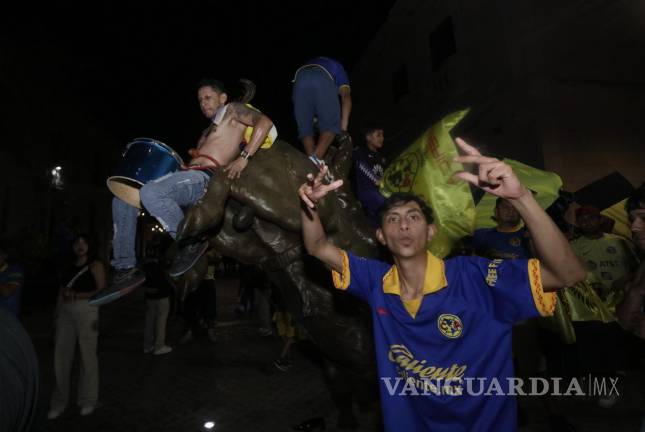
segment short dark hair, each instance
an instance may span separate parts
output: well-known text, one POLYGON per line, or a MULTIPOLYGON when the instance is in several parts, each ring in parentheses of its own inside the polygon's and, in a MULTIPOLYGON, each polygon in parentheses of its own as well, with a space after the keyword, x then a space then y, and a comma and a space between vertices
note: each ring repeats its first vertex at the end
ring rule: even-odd
POLYGON ((631 194, 626 203, 626 208, 627 214, 634 210, 639 209, 645 209, 645 182, 631 194))
POLYGON ((370 124, 363 128, 363 135, 366 136, 378 130, 384 130, 384 129, 381 125, 377 124, 370 124))
POLYGON ((383 218, 386 212, 395 207, 411 202, 415 202, 418 204, 425 219, 428 224, 433 223, 433 213, 431 208, 422 198, 415 194, 408 192, 398 192, 392 194, 390 197, 386 199, 379 209, 378 214, 378 219, 381 226, 383 225, 383 218))
POLYGON ((205 78, 201 80, 200 80, 197 85, 197 90, 198 90, 204 87, 210 87, 219 93, 227 93, 226 89, 223 83, 219 80, 212 78, 205 78))

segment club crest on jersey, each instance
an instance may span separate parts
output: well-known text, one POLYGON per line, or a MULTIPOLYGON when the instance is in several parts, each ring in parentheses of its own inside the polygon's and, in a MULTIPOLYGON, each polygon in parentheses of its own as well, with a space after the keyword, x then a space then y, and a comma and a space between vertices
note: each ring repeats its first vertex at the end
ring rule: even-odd
POLYGON ((517 237, 512 237, 509 241, 510 245, 514 247, 519 247, 521 244, 521 239, 517 237))
POLYGON ((452 339, 457 338, 461 336, 463 331, 463 325, 459 317, 455 315, 451 314, 441 314, 438 318, 437 322, 439 331, 445 336, 452 339))

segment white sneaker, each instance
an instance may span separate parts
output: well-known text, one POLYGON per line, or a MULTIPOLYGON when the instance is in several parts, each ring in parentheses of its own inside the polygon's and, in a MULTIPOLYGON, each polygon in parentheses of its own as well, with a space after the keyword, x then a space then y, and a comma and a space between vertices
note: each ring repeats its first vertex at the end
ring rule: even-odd
POLYGON ((172 348, 166 345, 163 346, 163 347, 156 349, 153 352, 154 355, 160 355, 164 354, 169 353, 172 351, 172 348))
POLYGON ((52 420, 57 418, 62 414, 62 410, 50 409, 47 414, 47 418, 48 420, 52 420))
POLYGON ((81 407, 80 414, 82 416, 86 416, 92 414, 95 409, 95 405, 85 405, 81 407))

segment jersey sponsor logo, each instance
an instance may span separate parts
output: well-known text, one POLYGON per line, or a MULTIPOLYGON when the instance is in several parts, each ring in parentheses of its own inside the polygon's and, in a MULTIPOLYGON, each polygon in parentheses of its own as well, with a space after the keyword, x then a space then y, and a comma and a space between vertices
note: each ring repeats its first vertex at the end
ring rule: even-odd
POLYGON ((459 317, 453 314, 441 314, 438 318, 437 323, 439 331, 445 336, 451 339, 459 338, 463 332, 463 326, 462 322, 459 317))
POLYGON ((497 273, 497 269, 502 262, 504 260, 500 259, 494 259, 489 263, 488 268, 487 275, 485 279, 487 284, 492 287, 496 285, 498 277, 497 273))
POLYGON ((405 345, 399 344, 394 344, 389 346, 388 359, 397 365, 398 369, 398 374, 406 377, 413 374, 422 379, 459 379, 463 377, 467 368, 467 365, 459 365, 455 363, 450 366, 443 367, 428 365, 426 359, 420 360, 416 359, 411 351, 405 345))

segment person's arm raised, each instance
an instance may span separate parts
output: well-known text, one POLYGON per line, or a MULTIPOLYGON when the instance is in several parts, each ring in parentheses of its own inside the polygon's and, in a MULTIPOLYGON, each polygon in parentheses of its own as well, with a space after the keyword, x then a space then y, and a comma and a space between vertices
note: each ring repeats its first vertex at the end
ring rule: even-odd
POLYGON ((553 291, 566 286, 571 286, 585 278, 586 271, 583 265, 570 247, 569 243, 553 221, 539 205, 531 193, 521 183, 509 165, 497 159, 483 156, 478 150, 458 137, 455 142, 466 155, 455 157, 454 162, 476 164, 478 168, 478 173, 458 172, 456 176, 496 196, 507 199, 519 212, 531 235, 536 254, 541 263, 542 283, 546 291, 553 291))
POLYGON ((327 166, 323 166, 315 177, 309 173, 307 177, 307 182, 301 185, 298 192, 301 199, 301 216, 303 240, 308 253, 320 260, 332 269, 340 273, 343 269, 343 264, 342 251, 338 248, 327 241, 326 235, 317 211, 316 204, 330 192, 342 186, 343 180, 337 180, 329 184, 324 184, 323 180, 328 169, 327 166))

